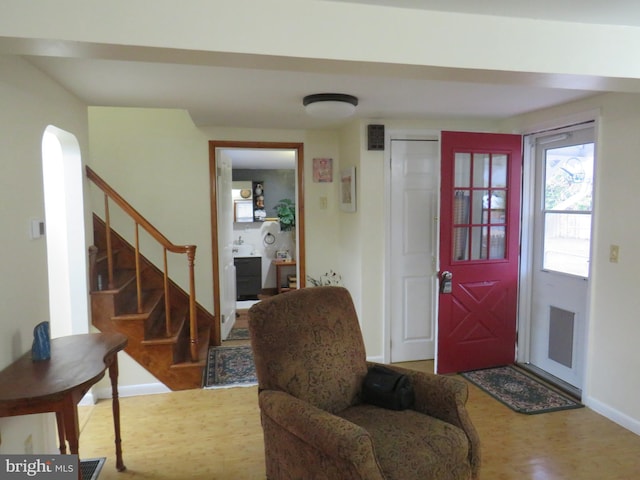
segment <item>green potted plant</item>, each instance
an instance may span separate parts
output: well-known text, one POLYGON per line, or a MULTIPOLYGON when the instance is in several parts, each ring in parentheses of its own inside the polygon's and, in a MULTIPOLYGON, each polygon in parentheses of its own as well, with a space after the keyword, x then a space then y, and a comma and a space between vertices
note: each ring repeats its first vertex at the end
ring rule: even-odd
POLYGON ((277 215, 279 219, 280 227, 281 231, 291 231, 295 226, 295 205, 292 200, 288 199, 281 199, 274 207, 276 210, 277 215))

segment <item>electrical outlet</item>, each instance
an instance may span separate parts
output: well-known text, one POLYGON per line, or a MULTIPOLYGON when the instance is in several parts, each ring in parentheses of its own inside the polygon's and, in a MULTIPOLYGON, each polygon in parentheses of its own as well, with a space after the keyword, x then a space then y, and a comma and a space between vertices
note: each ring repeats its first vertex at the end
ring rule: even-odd
POLYGON ((613 243, 610 247, 609 258, 609 262, 614 263, 618 263, 619 259, 619 246, 617 245, 613 245, 613 243))

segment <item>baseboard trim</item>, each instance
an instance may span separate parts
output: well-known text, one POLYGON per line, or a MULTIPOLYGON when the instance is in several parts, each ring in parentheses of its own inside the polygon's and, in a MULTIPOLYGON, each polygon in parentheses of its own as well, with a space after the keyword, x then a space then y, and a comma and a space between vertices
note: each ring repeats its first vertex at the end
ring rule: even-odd
POLYGON ((384 360, 383 356, 375 356, 373 357, 368 357, 365 359, 369 362, 378 363, 382 364, 383 362, 384 364, 384 360))
POLYGON ((629 430, 637 435, 640 435, 640 421, 629 416, 596 399, 592 397, 583 398, 583 403, 592 410, 602 415, 612 421, 629 430))
MULTIPOLYGON (((131 397, 143 395, 167 393, 172 391, 162 383, 158 382, 156 383, 120 386, 118 388, 119 397, 131 397)), ((110 399, 112 396, 111 387, 106 387, 104 388, 94 389, 94 394, 97 399, 110 399)))

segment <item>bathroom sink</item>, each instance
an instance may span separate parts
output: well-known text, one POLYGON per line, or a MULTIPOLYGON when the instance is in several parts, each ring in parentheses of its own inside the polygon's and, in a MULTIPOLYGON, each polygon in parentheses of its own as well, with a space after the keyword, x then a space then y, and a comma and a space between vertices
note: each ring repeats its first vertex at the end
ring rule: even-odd
POLYGON ((232 247, 233 257, 239 257, 256 256, 254 253, 254 246, 250 244, 239 244, 241 245, 234 244, 232 247))

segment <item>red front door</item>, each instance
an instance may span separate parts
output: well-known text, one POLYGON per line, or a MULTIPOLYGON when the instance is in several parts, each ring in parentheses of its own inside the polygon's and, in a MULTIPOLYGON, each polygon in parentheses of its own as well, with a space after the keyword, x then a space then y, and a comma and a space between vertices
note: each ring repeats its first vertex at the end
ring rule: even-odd
POLYGON ((519 229, 522 156, 520 135, 443 132, 441 146, 440 281, 438 324, 437 373, 451 373, 514 363, 515 358, 519 247, 519 229))

